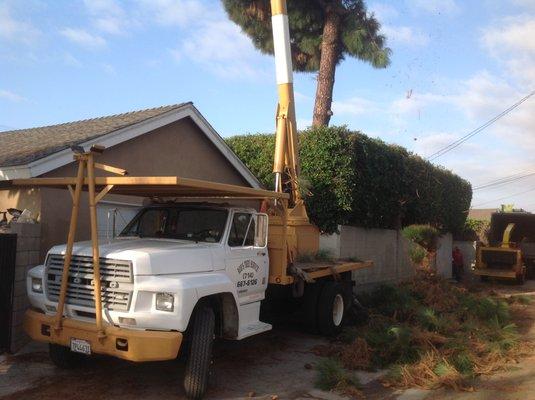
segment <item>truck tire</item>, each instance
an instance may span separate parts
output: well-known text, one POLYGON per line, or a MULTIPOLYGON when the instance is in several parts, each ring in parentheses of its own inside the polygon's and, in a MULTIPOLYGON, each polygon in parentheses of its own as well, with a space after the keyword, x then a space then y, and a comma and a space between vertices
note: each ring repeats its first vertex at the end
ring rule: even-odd
POLYGON ((215 315, 213 309, 207 306, 204 306, 196 311, 194 315, 193 326, 191 333, 191 338, 188 361, 187 361, 184 380, 184 387, 187 397, 191 399, 199 399, 203 397, 207 389, 212 358, 212 350, 214 337, 215 321, 215 315))
POLYGON ((51 360, 56 367, 63 369, 72 369, 78 367, 83 361, 86 357, 84 355, 72 352, 68 347, 63 346, 55 344, 49 343, 49 355, 51 360))
POLYGON ((344 289, 341 283, 329 281, 325 283, 320 295, 318 303, 318 329, 321 334, 327 336, 332 336, 340 332, 346 311, 348 307, 345 303, 344 289))

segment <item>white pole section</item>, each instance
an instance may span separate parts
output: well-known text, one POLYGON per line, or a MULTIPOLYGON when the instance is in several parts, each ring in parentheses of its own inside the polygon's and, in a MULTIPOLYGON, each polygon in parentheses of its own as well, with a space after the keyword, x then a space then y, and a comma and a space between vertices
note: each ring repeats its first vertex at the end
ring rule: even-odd
POLYGON ((277 84, 293 83, 293 75, 291 54, 288 16, 285 14, 272 15, 272 26, 274 46, 274 51, 276 71, 276 80, 277 84))

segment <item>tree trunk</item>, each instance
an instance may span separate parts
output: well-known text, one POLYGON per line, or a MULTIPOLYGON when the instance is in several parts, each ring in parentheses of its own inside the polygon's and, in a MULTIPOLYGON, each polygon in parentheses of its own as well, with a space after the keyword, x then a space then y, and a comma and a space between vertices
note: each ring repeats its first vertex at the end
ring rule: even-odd
POLYGON ((340 15, 337 11, 334 5, 326 8, 325 24, 323 29, 320 64, 317 80, 317 87, 313 118, 313 126, 328 126, 332 113, 331 108, 336 66, 339 55, 340 15))

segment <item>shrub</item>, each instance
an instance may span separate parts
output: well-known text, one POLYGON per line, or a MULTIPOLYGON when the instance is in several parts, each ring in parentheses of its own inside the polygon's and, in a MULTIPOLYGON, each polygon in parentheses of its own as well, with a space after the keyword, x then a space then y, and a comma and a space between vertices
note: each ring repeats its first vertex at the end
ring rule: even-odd
POLYGON ((454 240, 474 241, 479 240, 481 241, 486 240, 485 236, 490 226, 490 222, 488 221, 470 218, 467 218, 461 231, 455 235, 454 240))
MULTIPOLYGON (((301 177, 309 186, 310 196, 304 196, 311 221, 319 227, 322 232, 333 233, 340 224, 346 224, 374 228, 396 229, 413 224, 429 224, 441 230, 462 232, 472 195, 471 184, 443 168, 437 167, 399 146, 387 144, 378 139, 370 138, 361 133, 335 126, 310 128, 300 134, 301 177)), ((273 189, 273 172, 274 135, 255 134, 228 138, 227 143, 266 188, 273 189)))
MULTIPOLYGON (((388 372, 383 379, 385 386, 431 388, 447 386, 457 389, 470 389, 473 378, 502 369, 511 361, 529 353, 531 346, 525 347, 517 328, 511 321, 510 305, 492 293, 470 292, 465 288, 451 285, 441 278, 434 276, 422 275, 420 279, 404 283, 398 286, 386 285, 379 286, 373 291, 360 296, 361 302, 370 308, 370 317, 366 324, 346 331, 339 341, 332 342, 326 349, 318 349, 319 355, 338 359, 344 368, 369 370, 388 368, 388 372)), ((526 305, 516 305, 522 308, 526 305)))
POLYGON ((432 251, 436 250, 438 239, 440 235, 439 231, 435 228, 429 225, 412 225, 405 227, 402 231, 402 235, 407 239, 416 244, 420 246, 427 251, 432 251))
POLYGON ((416 265, 421 265, 425 258, 427 254, 426 250, 421 246, 415 243, 412 243, 409 248, 408 254, 411 261, 416 265))
POLYGON ((320 390, 329 391, 335 389, 344 389, 349 386, 358 387, 359 383, 356 376, 345 369, 340 361, 331 358, 327 358, 319 361, 316 367, 317 372, 316 385, 320 390))

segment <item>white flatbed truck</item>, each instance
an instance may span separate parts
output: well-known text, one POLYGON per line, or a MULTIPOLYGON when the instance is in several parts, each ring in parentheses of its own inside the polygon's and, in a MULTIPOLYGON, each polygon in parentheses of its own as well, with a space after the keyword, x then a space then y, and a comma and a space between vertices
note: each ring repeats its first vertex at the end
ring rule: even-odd
POLYGON ((49 343, 51 360, 59 367, 70 368, 86 356, 96 353, 138 362, 175 359, 182 351, 188 357, 183 386, 189 398, 200 398, 206 393, 214 336, 238 340, 270 330, 272 325, 260 320, 260 305, 276 297, 298 305, 304 323, 323 334, 331 335, 339 331, 352 299, 352 271, 373 266, 370 262, 299 263, 300 259, 316 254, 319 246, 319 230, 309 222, 298 185, 299 170, 288 24, 285 0, 271 0, 279 98, 274 166, 275 190, 271 191, 177 177, 129 177, 123 169, 96 163, 94 158, 105 149, 95 145, 89 150, 74 148, 78 169, 77 177, 20 179, 0 182, 0 189, 23 187, 48 187, 69 189, 73 203, 67 244, 49 249, 44 264, 30 270, 27 277, 27 290, 31 305, 25 316, 24 329, 33 339, 49 343), (178 202, 152 204, 143 208, 118 237, 107 243, 98 243, 96 205, 107 193, 155 198, 180 198, 178 202), (75 243, 80 198, 83 190, 88 191, 91 228, 91 241, 75 243), (237 200, 262 200, 265 213, 231 204, 237 200), (96 168, 119 176, 95 176, 96 168))

